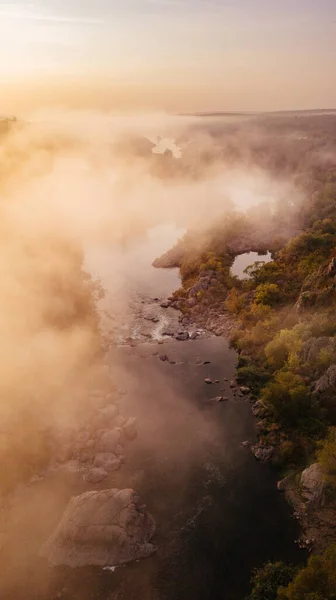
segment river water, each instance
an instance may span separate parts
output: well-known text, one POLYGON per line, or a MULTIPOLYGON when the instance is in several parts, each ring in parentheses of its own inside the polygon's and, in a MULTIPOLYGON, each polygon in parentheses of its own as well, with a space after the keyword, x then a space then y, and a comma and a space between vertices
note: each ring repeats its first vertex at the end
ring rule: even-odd
POLYGON ((177 271, 157 270, 150 265, 153 259, 168 248, 181 233, 172 226, 151 231, 147 238, 123 248, 101 248, 91 249, 87 261, 94 275, 99 275, 107 292, 100 306, 106 334, 112 340, 106 360, 123 389, 122 413, 138 418, 138 438, 127 447, 125 466, 95 489, 131 487, 136 489, 157 523, 156 542, 159 551, 150 558, 112 572, 88 568, 76 570, 52 568, 37 562, 34 556, 40 544, 50 533, 57 522, 53 509, 54 493, 63 498, 63 506, 58 505, 59 517, 70 496, 91 488, 75 475, 47 483, 43 481, 25 490, 15 516, 20 526, 20 563, 14 553, 2 567, 17 573, 13 594, 7 593, 6 600, 164 600, 243 600, 248 591, 251 571, 269 560, 301 561, 305 557, 294 542, 298 535, 298 527, 283 496, 277 491, 275 473, 255 460, 250 451, 242 446, 243 441, 256 439, 250 404, 232 393, 229 382, 235 375, 236 355, 225 338, 202 335, 196 340, 181 342, 162 336, 163 329, 177 327, 177 313, 160 307, 154 297, 165 298, 180 284, 177 271), (212 403, 211 398, 220 395, 228 396, 229 402, 212 403), (208 377, 220 383, 208 386, 204 380, 208 377), (108 317, 117 314, 121 327, 108 317), (159 355, 165 353, 171 362, 159 360, 159 355), (130 336, 136 344, 125 343, 130 336), (42 497, 44 505, 33 501, 42 497), (43 571, 43 586, 39 583, 43 571), (33 537, 31 523, 35 523, 33 537))

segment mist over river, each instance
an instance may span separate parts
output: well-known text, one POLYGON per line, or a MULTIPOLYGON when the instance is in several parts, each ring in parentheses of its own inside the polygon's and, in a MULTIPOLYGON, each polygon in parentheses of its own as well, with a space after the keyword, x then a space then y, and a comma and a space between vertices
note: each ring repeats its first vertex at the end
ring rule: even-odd
POLYGON ((105 362, 117 376, 123 415, 137 417, 139 436, 127 447, 126 460, 120 471, 111 473, 106 481, 96 485, 85 483, 80 473, 55 472, 25 487, 7 515, 13 524, 10 547, 1 553, 2 567, 12 578, 10 592, 6 591, 6 600, 172 600, 243 600, 248 590, 251 571, 269 560, 301 561, 305 557, 294 542, 298 535, 298 527, 283 496, 276 489, 276 476, 269 468, 258 463, 242 442, 255 440, 255 431, 250 402, 232 393, 229 381, 234 377, 237 357, 225 337, 215 337, 201 331, 197 340, 179 341, 163 336, 164 330, 178 328, 178 313, 172 309, 163 309, 155 298, 164 299, 180 284, 177 270, 158 270, 151 266, 152 260, 172 245, 182 232, 171 225, 151 230, 148 235, 122 246, 91 248, 86 257, 86 265, 95 277, 99 276, 107 294, 99 305, 104 336, 110 340, 105 362), (91 489, 105 489, 110 487, 135 489, 157 522, 155 541, 158 551, 152 557, 111 572, 97 568, 52 568, 42 558, 36 559, 40 546, 51 533, 70 497, 91 489), (212 403, 211 399, 221 394, 229 398, 228 402, 212 403), (207 386, 204 380, 208 377, 220 383, 207 386), (164 353, 170 360, 159 360, 164 353), (137 343, 126 344, 129 337, 137 343))

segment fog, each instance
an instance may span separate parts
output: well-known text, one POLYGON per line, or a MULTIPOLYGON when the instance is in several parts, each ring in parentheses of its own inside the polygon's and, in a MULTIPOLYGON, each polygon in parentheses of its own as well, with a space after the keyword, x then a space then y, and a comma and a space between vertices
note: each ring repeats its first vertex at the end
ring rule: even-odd
MULTIPOLYGON (((1 272, 1 397, 0 414, 2 420, 16 419, 24 407, 31 409, 36 403, 47 420, 68 419, 72 402, 62 402, 74 380, 80 385, 79 371, 87 372, 87 366, 99 361, 98 316, 93 305, 92 280, 83 277, 83 260, 88 249, 100 246, 100 268, 104 259, 104 244, 106 244, 105 271, 110 269, 109 280, 113 279, 113 269, 121 271, 123 258, 119 248, 112 257, 113 244, 132 244, 137 239, 145 237, 152 226, 173 222, 181 230, 197 228, 200 233, 234 209, 247 210, 254 206, 272 207, 301 201, 301 195, 288 173, 276 175, 253 160, 251 146, 257 135, 255 122, 243 123, 243 130, 218 127, 215 138, 212 131, 206 132, 202 118, 169 116, 164 114, 119 116, 89 112, 54 112, 34 114, 24 122, 16 122, 3 137, 0 150, 1 272), (233 139, 241 150, 240 155, 231 151, 233 139)), ((258 207, 255 214, 260 221, 258 207)), ((134 260, 134 273, 138 269, 134 260)))
MULTIPOLYGON (((235 210, 254 210, 258 219, 280 206, 299 206, 303 197, 295 182, 294 174, 285 169, 275 173, 272 163, 253 159, 253 144, 257 135, 256 124, 245 125, 246 139, 241 129, 222 129, 217 137, 205 130, 202 118, 169 116, 164 114, 119 116, 89 112, 55 112, 32 115, 24 122, 17 122, 1 137, 0 158, 0 276, 1 286, 0 309, 0 435, 3 464, 7 466, 2 476, 2 486, 5 492, 12 492, 19 480, 27 481, 25 463, 29 463, 28 480, 50 455, 41 432, 48 431, 48 439, 62 440, 92 408, 92 392, 98 389, 107 392, 117 386, 120 378, 128 377, 126 367, 112 357, 108 369, 101 345, 97 304, 103 282, 95 282, 99 271, 91 259, 89 275, 83 270, 86 253, 99 246, 99 268, 108 273, 107 280, 112 281, 123 268, 123 251, 139 240, 145 240, 153 227, 173 222, 179 231, 197 229, 200 238, 205 230, 235 210), (240 152, 232 149, 233 139, 240 152)), ((165 382, 171 415, 181 402, 165 382)), ((171 418, 167 421, 172 439, 179 428, 178 419, 171 418)), ((133 264, 127 261, 127 276, 137 275, 138 264, 135 255, 133 264)), ((194 431, 196 422, 204 418, 195 406, 190 423, 194 431)), ((189 444, 186 464, 181 466, 183 474, 193 454, 189 444)), ((160 438, 151 437, 143 442, 154 446, 160 438)), ((261 137, 267 145, 271 140, 260 133, 261 137)), ((119 288, 118 311, 121 304, 119 288)))

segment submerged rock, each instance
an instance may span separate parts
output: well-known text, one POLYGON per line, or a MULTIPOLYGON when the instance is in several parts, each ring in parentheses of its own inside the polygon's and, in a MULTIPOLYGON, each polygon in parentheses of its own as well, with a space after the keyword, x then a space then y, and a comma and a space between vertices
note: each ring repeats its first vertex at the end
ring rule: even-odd
POLYGON ((209 385, 212 385, 213 383, 213 381, 209 378, 205 378, 204 382, 209 385))
POLYGON ((90 491, 71 499, 56 529, 41 549, 41 555, 46 557, 52 565, 57 566, 63 565, 73 568, 87 566, 116 566, 146 557, 154 553, 156 549, 151 542, 155 529, 155 523, 153 518, 140 503, 140 499, 132 489, 109 489, 101 491, 90 491))

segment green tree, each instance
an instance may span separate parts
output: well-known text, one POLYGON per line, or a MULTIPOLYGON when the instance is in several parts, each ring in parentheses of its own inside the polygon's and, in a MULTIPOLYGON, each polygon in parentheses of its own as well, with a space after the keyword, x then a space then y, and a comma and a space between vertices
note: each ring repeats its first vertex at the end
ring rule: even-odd
POLYGON ((251 582, 252 584, 252 592, 248 599, 249 600, 276 600, 279 587, 287 586, 293 578, 296 570, 291 566, 287 565, 282 562, 278 562, 272 563, 270 562, 260 569, 255 571, 251 582))
POLYGON ((326 479, 336 490, 336 427, 331 427, 328 432, 326 439, 321 443, 320 449, 318 452, 318 459, 322 467, 325 474, 326 479))
POLYGON ((281 296, 279 288, 277 284, 271 283, 264 283, 259 285, 256 289, 255 298, 255 304, 262 304, 272 306, 278 302, 281 296))
POLYGON ((288 586, 280 588, 278 594, 277 600, 336 600, 336 544, 332 544, 321 556, 313 556, 308 560, 308 565, 299 572, 288 586))

